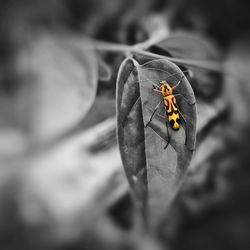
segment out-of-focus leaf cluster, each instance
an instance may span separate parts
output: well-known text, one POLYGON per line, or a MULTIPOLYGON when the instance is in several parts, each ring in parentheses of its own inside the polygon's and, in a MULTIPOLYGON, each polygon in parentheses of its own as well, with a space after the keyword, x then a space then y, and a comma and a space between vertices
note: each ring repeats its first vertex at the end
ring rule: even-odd
MULTIPOLYGON (((0 231, 0 248, 7 249, 93 249, 161 249, 158 244, 163 242, 163 249, 248 249, 249 245, 249 120, 249 39, 240 35, 249 32, 248 2, 232 0, 226 1, 198 1, 102 0, 49 0, 3 0, 0 4, 0 135, 1 171, 0 178, 0 231), (197 148, 183 185, 170 207, 162 215, 154 235, 148 234, 142 226, 140 214, 134 208, 122 167, 115 136, 115 118, 105 119, 115 115, 114 87, 118 69, 123 58, 123 54, 100 53, 101 59, 86 49, 92 47, 86 35, 103 40, 128 44, 141 44, 148 38, 156 34, 163 26, 171 36, 163 41, 150 46, 149 51, 163 55, 195 60, 222 60, 227 74, 212 73, 181 65, 180 70, 188 70, 187 79, 192 85, 197 101, 198 118, 197 131, 197 148), (66 136, 37 148, 24 141, 30 137, 39 141, 56 134, 61 136, 62 130, 66 131, 66 136), (97 63, 99 67, 99 80, 112 79, 105 85, 98 84, 98 95, 93 106, 97 85, 97 63), (188 29, 184 36, 171 32, 181 29, 188 29), (22 154, 27 145, 32 150, 29 156, 22 154), (224 48, 216 49, 210 38, 224 48), (105 89, 112 90, 109 95, 102 94, 105 89), (156 28, 151 21, 161 21, 156 28), (81 51, 82 44, 86 51, 81 51)), ((146 194, 140 178, 146 180, 142 167, 150 160, 145 158, 144 131, 141 106, 135 104, 125 127, 129 133, 130 154, 127 160, 132 161, 136 168, 127 169, 130 183, 137 182, 136 191, 140 194, 146 194), (141 173, 133 179, 132 174, 137 171, 141 173), (141 157, 132 157, 136 152, 141 157)), ((134 92, 122 103, 128 106, 138 97, 139 87, 132 85, 134 92)), ((150 164, 156 168, 165 164, 152 157, 150 164)), ((141 64, 153 59, 132 55, 141 64)), ((154 153, 154 146, 148 141, 147 147, 154 153)), ((119 76, 123 85, 126 81, 125 77, 119 76)), ((156 171, 152 171, 150 177, 156 175, 156 171)), ((126 67, 132 67, 127 61, 126 67)))

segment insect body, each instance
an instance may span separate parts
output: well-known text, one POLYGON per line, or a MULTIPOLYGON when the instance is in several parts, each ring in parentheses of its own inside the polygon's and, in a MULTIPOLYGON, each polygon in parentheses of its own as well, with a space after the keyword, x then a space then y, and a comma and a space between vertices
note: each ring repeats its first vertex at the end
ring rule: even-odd
MULTIPOLYGON (((180 128, 180 116, 186 125, 186 121, 184 117, 180 111, 177 106, 176 96, 181 96, 188 102, 181 94, 175 94, 173 93, 174 91, 178 86, 184 77, 185 76, 183 76, 176 85, 172 86, 172 87, 165 81, 160 81, 158 86, 153 85, 153 91, 160 93, 162 95, 163 99, 158 103, 153 112, 148 123, 146 124, 146 128, 152 120, 152 118, 162 102, 164 102, 164 104, 166 111, 168 123, 169 123, 171 127, 174 131, 178 131, 180 128)), ((168 129, 168 125, 167 124, 167 129, 168 139, 167 144, 165 147, 165 149, 168 145, 170 140, 170 137, 168 129)), ((187 129, 186 131, 186 136, 187 134, 187 129)), ((185 141, 185 146, 186 144, 186 139, 185 141)))
POLYGON ((161 80, 160 85, 161 83, 160 90, 157 88, 152 89, 156 92, 158 92, 162 94, 165 107, 166 107, 167 117, 172 129, 176 131, 179 130, 180 126, 180 115, 177 106, 176 99, 173 93, 173 91, 176 87, 178 85, 171 87, 166 81, 162 81, 161 80))

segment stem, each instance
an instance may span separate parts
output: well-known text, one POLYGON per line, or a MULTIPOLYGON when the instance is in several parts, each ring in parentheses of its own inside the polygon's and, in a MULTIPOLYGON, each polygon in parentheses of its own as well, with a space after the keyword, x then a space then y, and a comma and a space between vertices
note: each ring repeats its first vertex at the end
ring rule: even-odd
POLYGON ((140 55, 149 57, 157 59, 165 59, 170 61, 178 65, 189 66, 195 67, 198 68, 205 70, 213 71, 218 72, 224 72, 223 64, 218 62, 219 61, 214 61, 196 60, 188 60, 176 58, 169 57, 153 53, 145 51, 135 50, 131 51, 140 55))
POLYGON ((93 44, 95 50, 101 51, 118 52, 130 52, 133 47, 134 46, 120 44, 105 42, 99 41, 95 41, 93 44))
POLYGON ((94 43, 94 49, 99 51, 120 52, 124 52, 124 54, 133 53, 143 56, 155 59, 165 59, 170 61, 178 65, 188 66, 195 67, 200 69, 212 71, 217 72, 224 72, 224 69, 223 64, 217 61, 197 60, 190 60, 178 58, 174 58, 165 56, 150 52, 139 49, 135 46, 119 44, 106 42, 101 42, 97 41, 95 42, 94 43))

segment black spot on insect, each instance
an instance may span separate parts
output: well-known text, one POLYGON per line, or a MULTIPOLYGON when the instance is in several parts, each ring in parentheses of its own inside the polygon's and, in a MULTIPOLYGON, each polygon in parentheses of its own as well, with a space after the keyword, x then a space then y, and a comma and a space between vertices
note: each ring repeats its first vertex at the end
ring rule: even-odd
POLYGON ((172 111, 176 114, 178 114, 178 110, 176 110, 172 111))
POLYGON ((174 109, 177 109, 177 107, 175 103, 173 102, 172 101, 172 105, 174 109))
POLYGON ((178 118, 177 117, 176 121, 179 125, 180 123, 180 119, 178 118))
POLYGON ((167 115, 172 116, 173 115, 173 111, 171 111, 167 113, 169 114, 167 115))
POLYGON ((175 123, 175 121, 173 119, 169 121, 172 128, 173 128, 173 127, 175 123))

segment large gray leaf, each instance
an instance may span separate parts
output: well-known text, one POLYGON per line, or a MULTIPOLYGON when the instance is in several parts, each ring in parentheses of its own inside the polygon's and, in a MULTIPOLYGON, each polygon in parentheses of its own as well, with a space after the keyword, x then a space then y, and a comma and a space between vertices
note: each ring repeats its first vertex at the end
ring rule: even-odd
POLYGON ((186 32, 182 32, 178 31, 178 32, 173 33, 166 39, 155 45, 155 46, 167 51, 174 57, 178 58, 182 58, 196 60, 214 60, 219 58, 219 52, 214 43, 207 38, 198 35, 194 33, 186 32))
MULTIPOLYGON (((98 73, 96 57, 92 50, 84 50, 84 46, 88 43, 84 37, 75 36, 67 37, 60 35, 43 34, 38 36, 37 38, 29 42, 27 46, 21 50, 16 61, 15 68, 17 72, 20 90, 17 94, 16 102, 20 99, 21 105, 29 107, 25 112, 21 113, 14 110, 25 122, 24 126, 34 140, 43 141, 58 136, 73 126, 84 117, 90 108, 95 98, 98 73)), ((23 109, 16 105, 18 110, 23 109)))
POLYGON ((179 68, 174 64, 162 59, 149 61, 141 65, 136 61, 132 59, 126 59, 121 67, 117 82, 118 86, 117 104, 118 118, 118 137, 123 163, 129 180, 132 187, 140 187, 140 191, 147 192, 138 198, 147 198, 147 205, 150 227, 153 227, 170 203, 175 194, 178 189, 178 184, 189 164, 192 157, 195 146, 196 124, 196 111, 194 94, 190 85, 185 76, 175 93, 183 95, 176 97, 179 109, 185 118, 186 124, 182 119, 180 131, 176 132, 169 128, 171 138, 166 149, 165 148, 168 140, 166 123, 167 117, 163 104, 156 113, 149 126, 145 128, 155 107, 162 100, 162 96, 152 91, 152 84, 167 79, 170 85, 176 84, 183 74, 179 68), (185 146, 185 139, 187 143, 185 146))
POLYGON ((144 134, 144 129, 142 115, 142 110, 140 96, 140 92, 136 69, 135 67, 136 61, 128 57, 121 65, 117 81, 117 110, 118 132, 118 139, 121 156, 123 163, 129 182, 135 193, 139 206, 144 205, 147 193, 146 157, 145 153, 144 134))
POLYGON ((108 64, 104 61, 100 55, 98 58, 98 79, 102 81, 109 81, 111 78, 111 69, 108 64))

